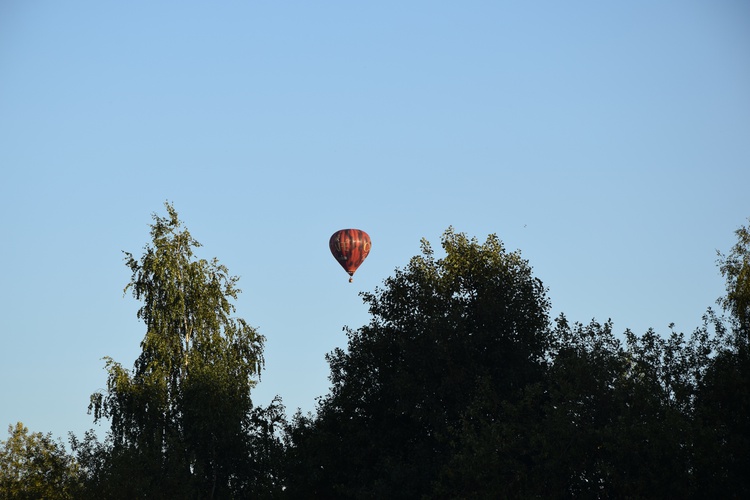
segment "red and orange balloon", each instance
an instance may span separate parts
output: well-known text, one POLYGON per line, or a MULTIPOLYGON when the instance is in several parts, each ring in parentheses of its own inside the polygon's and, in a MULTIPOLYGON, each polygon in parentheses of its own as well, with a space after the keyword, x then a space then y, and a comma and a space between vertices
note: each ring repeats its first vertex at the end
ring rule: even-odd
POLYGON ((357 229, 342 229, 334 233, 329 240, 329 248, 334 257, 350 276, 349 282, 352 282, 354 273, 367 257, 371 248, 371 241, 369 235, 364 231, 357 229))

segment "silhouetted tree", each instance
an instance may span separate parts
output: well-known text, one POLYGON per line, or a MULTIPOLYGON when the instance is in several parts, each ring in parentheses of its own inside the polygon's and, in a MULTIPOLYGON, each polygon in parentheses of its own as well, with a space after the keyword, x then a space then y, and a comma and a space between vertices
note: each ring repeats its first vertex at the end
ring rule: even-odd
POLYGON ((342 498, 648 498, 704 498, 708 496, 747 496, 749 397, 747 351, 727 333, 725 324, 709 310, 703 325, 688 336, 672 330, 665 338, 650 330, 639 336, 628 330, 622 336, 614 335, 612 323, 570 324, 563 314, 551 325, 547 316, 549 305, 544 287, 518 253, 507 253, 495 235, 482 244, 450 229, 443 236, 444 258, 436 258, 426 241, 420 254, 373 293, 362 294, 373 318, 368 325, 347 332, 348 350, 337 349, 327 357, 331 370, 332 390, 320 400, 316 415, 296 415, 287 431, 289 497, 342 498))
POLYGON ((442 245, 446 255, 438 260, 427 242, 423 241, 421 255, 413 258, 406 269, 385 280, 385 287, 363 295, 373 318, 369 324, 355 331, 348 329, 348 350, 337 349, 328 356, 333 386, 330 393, 320 401, 316 417, 297 416, 290 434, 292 461, 288 493, 300 497, 416 498, 429 494, 455 448, 453 431, 476 399, 483 399, 486 390, 501 401, 515 402, 524 398, 526 387, 542 379, 544 372, 549 306, 544 287, 518 252, 508 253, 494 234, 482 244, 450 229, 443 236, 442 245))
POLYGON ((719 252, 719 268, 726 281, 726 294, 718 301, 730 318, 718 318, 711 310, 704 321, 704 330, 712 327, 723 341, 704 376, 698 382, 695 418, 696 422, 695 469, 699 495, 729 498, 746 498, 750 497, 750 438, 750 230, 744 225, 735 232, 737 239, 728 256, 719 252))

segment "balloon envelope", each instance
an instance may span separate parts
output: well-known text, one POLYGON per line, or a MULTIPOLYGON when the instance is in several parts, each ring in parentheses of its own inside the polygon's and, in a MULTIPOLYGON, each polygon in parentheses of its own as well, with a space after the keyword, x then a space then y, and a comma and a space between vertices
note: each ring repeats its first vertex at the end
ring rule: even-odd
POLYGON ((352 277, 358 268, 369 254, 371 247, 371 241, 369 235, 364 231, 357 229, 342 229, 334 233, 329 240, 329 248, 334 257, 350 276, 350 282, 352 281, 352 277))

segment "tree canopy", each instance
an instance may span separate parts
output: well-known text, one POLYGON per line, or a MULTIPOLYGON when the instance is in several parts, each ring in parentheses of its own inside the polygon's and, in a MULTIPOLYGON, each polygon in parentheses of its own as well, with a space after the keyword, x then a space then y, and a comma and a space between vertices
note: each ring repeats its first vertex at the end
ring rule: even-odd
POLYGON ((0 496, 7 500, 36 499, 64 500, 77 498, 81 491, 78 464, 66 451, 62 443, 53 439, 51 435, 38 432, 29 433, 28 427, 19 422, 8 427, 8 439, 0 442, 0 496))
MULTIPOLYGON (((337 349, 328 356, 332 386, 328 395, 320 400, 316 415, 297 415, 289 429, 289 496, 296 497, 343 498, 393 498, 666 497, 701 498, 720 491, 728 496, 747 491, 750 481, 740 472, 748 468, 748 357, 732 342, 725 321, 709 310, 702 325, 689 336, 673 331, 665 338, 650 330, 643 334, 614 335, 611 322, 569 323, 564 314, 551 323, 546 290, 517 251, 509 254, 494 234, 483 244, 449 228, 442 238, 444 257, 436 258, 428 242, 423 242, 422 253, 372 293, 362 294, 373 318, 368 325, 348 332, 348 350, 337 349)), ((736 313, 740 299, 732 295, 730 312, 736 313)), ((742 254, 747 244, 733 250, 730 259, 742 254)))
POLYGON ((709 308, 693 333, 615 332, 611 321, 572 322, 563 314, 551 320, 548 291, 519 251, 508 252, 496 234, 482 242, 450 228, 442 236, 440 257, 425 240, 420 252, 373 291, 360 294, 370 312, 370 322, 356 329, 346 327, 347 345, 328 353, 331 386, 311 415, 298 412, 289 420, 279 397, 267 407, 254 407, 250 395, 263 367, 263 336, 234 314, 239 282, 215 259, 207 261, 193 255, 199 246, 168 203, 166 217, 154 215, 150 241, 141 257, 124 254, 131 278, 125 289, 142 303, 137 315, 146 326, 140 353, 131 370, 106 357, 107 389, 91 396, 93 419, 111 424, 104 442, 91 431, 81 439, 71 435, 72 455, 59 443, 18 423, 0 445, 0 490, 6 498, 354 498, 750 498, 750 355, 748 319, 750 237, 743 226, 729 255, 719 254, 719 270, 726 279, 726 295, 719 299, 724 315, 709 308))
POLYGON ((385 280, 384 287, 363 295, 372 316, 370 324, 348 332, 348 350, 337 349, 327 357, 331 367, 332 390, 321 402, 315 419, 298 419, 293 437, 295 462, 289 489, 300 497, 313 490, 319 497, 415 497, 428 493, 456 447, 457 429, 469 408, 483 400, 488 390, 502 400, 519 401, 526 386, 542 379, 546 348, 549 303, 542 282, 533 276, 529 264, 517 253, 508 253, 494 234, 481 243, 449 228, 441 243, 446 255, 437 259, 429 243, 423 240, 422 255, 413 258, 406 269, 385 280))
POLYGON ((719 251, 719 268, 726 281, 726 295, 720 298, 719 302, 736 320, 744 333, 742 341, 747 344, 750 330, 750 228, 742 226, 735 231, 737 239, 728 256, 719 251))

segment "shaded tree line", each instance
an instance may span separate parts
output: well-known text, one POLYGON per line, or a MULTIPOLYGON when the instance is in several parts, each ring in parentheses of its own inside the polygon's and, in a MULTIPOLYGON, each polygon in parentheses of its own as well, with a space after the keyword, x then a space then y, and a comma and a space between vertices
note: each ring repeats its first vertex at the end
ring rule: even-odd
POLYGON ((154 216, 149 244, 140 258, 125 254, 132 276, 127 288, 143 304, 137 315, 146 325, 141 354, 131 370, 107 358, 107 390, 92 395, 90 413, 111 426, 103 442, 92 433, 70 437, 70 453, 50 436, 31 434, 19 423, 0 444, 0 497, 9 498, 746 498, 750 497, 750 324, 750 239, 746 226, 737 230, 737 245, 717 260, 728 289, 719 302, 724 314, 708 309, 701 325, 688 335, 677 331, 615 334, 611 322, 572 323, 563 315, 551 319, 548 291, 519 252, 509 252, 494 234, 482 242, 449 228, 443 235, 441 257, 423 240, 420 254, 373 291, 361 294, 372 319, 359 329, 346 329, 348 344, 329 353, 331 390, 318 401, 315 413, 287 416, 279 398, 266 407, 253 406, 250 394, 263 366, 263 336, 233 313, 238 281, 219 262, 196 259, 192 250, 199 246, 167 203, 167 217, 154 216))

